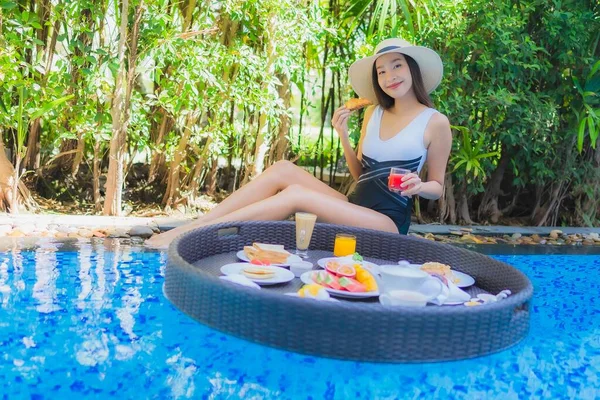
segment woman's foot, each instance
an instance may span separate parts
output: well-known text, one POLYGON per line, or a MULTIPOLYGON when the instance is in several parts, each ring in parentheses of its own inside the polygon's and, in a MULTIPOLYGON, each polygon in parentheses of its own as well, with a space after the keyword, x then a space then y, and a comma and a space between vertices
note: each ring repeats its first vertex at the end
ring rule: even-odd
POLYGON ((172 241, 181 234, 181 232, 177 232, 175 228, 171 230, 167 231, 160 234, 154 235, 149 239, 145 241, 144 245, 151 248, 160 249, 167 249, 172 241))

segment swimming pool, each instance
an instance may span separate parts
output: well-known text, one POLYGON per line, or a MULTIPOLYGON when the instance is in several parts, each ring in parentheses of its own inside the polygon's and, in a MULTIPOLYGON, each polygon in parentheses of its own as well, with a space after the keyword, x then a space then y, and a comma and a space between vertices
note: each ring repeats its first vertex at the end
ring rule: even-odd
POLYGON ((500 255, 495 257, 520 269, 532 280, 535 290, 531 310, 531 332, 525 340, 507 351, 478 359, 432 364, 377 364, 341 361, 291 353, 250 343, 202 326, 173 307, 162 293, 163 273, 166 257, 164 253, 145 251, 141 246, 117 241, 62 243, 41 240, 36 247, 10 246, 0 253, 0 385, 3 398, 66 398, 71 396, 101 398, 314 399, 364 399, 431 398, 485 399, 552 398, 595 399, 600 397, 600 304, 599 255, 500 255))

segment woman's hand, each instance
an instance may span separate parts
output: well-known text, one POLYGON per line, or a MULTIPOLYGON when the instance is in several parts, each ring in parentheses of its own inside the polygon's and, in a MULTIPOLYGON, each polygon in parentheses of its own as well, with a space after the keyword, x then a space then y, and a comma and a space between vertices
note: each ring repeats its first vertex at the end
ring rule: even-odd
POLYGON ((348 119, 352 111, 348 110, 344 105, 335 111, 332 117, 332 122, 331 120, 332 125, 342 140, 343 139, 347 139, 349 134, 348 129, 348 119))
POLYGON ((409 197, 410 196, 417 195, 421 192, 423 184, 419 176, 415 173, 410 173, 402 176, 402 182, 401 187, 407 189, 401 191, 400 195, 409 197))

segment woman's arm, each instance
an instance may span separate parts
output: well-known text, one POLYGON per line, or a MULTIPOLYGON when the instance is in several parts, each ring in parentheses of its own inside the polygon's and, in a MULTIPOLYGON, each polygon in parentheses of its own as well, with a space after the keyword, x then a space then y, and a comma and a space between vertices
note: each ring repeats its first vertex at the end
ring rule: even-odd
POLYGON ((436 113, 431 119, 426 129, 425 136, 425 140, 429 139, 427 158, 428 175, 426 183, 421 181, 417 174, 407 174, 402 181, 410 188, 400 193, 403 195, 408 196, 417 194, 424 198, 434 200, 440 198, 443 193, 444 180, 448 161, 452 144, 452 135, 448 119, 444 114, 436 113))
POLYGON ((356 181, 358 179, 362 171, 361 161, 360 163, 363 140, 366 134, 366 127, 374 109, 374 107, 369 107, 365 112, 361 129, 361 134, 356 153, 350 143, 348 131, 348 118, 351 113, 346 107, 342 106, 335 111, 332 120, 332 124, 338 133, 343 149, 346 160, 351 174, 356 181))

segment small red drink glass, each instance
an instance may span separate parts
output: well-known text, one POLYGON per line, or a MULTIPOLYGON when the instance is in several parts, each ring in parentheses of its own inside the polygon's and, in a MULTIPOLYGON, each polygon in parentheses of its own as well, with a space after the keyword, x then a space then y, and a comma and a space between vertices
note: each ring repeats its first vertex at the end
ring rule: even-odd
POLYGON ((402 178, 407 174, 411 173, 411 171, 407 169, 392 167, 390 173, 388 180, 388 187, 390 191, 396 192, 400 192, 404 189, 403 187, 402 178))

